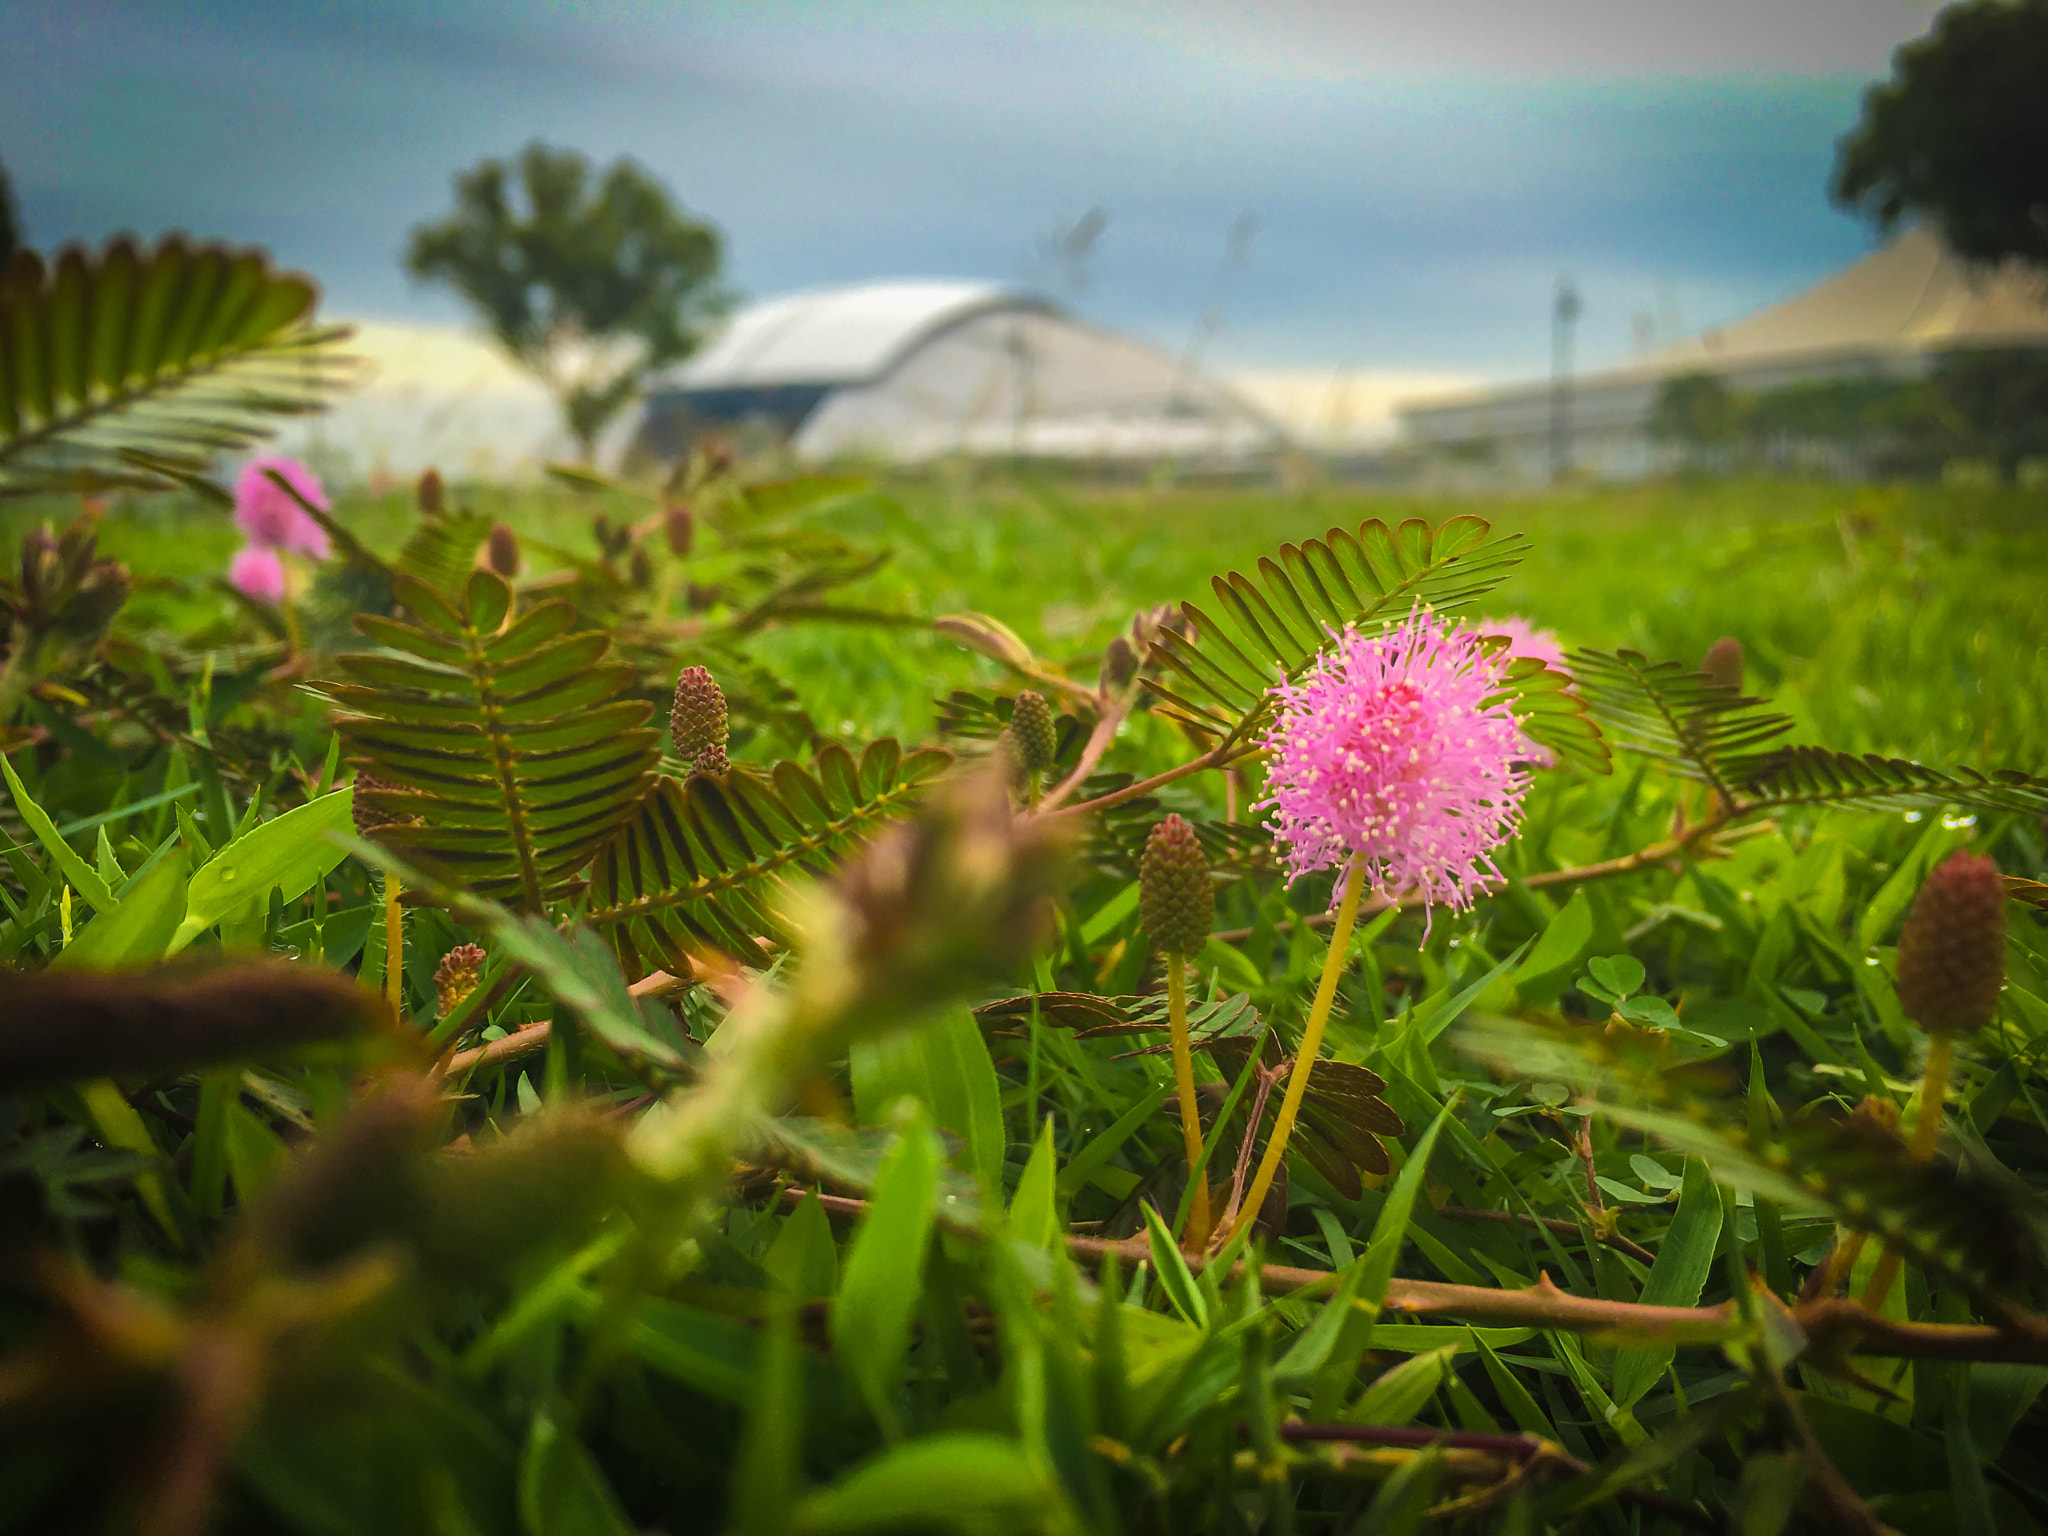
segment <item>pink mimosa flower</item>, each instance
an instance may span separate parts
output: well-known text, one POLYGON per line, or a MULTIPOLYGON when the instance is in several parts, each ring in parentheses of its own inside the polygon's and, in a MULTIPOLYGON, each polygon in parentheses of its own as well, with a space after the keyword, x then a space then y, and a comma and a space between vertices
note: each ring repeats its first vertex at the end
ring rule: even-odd
POLYGON ((239 550, 231 563, 229 578, 232 585, 245 596, 255 601, 274 607, 282 602, 285 594, 285 573, 280 555, 274 549, 252 545, 239 550))
POLYGON ((1489 855, 1516 831, 1529 779, 1516 765, 1529 754, 1509 704, 1496 698, 1507 663, 1504 653, 1487 654, 1477 633, 1442 623, 1425 610, 1370 637, 1348 628, 1298 681, 1274 689, 1280 708, 1262 743, 1271 754, 1268 777, 1282 857, 1292 879, 1360 857, 1365 876, 1382 895, 1416 891, 1428 902, 1466 908, 1498 872, 1489 855))
POLYGON ((271 456, 252 459, 243 469, 235 482, 235 520, 254 546, 303 554, 320 561, 329 557, 331 550, 328 534, 291 496, 271 481, 266 471, 273 471, 294 488, 305 501, 325 513, 330 505, 319 479, 308 467, 291 458, 271 456))

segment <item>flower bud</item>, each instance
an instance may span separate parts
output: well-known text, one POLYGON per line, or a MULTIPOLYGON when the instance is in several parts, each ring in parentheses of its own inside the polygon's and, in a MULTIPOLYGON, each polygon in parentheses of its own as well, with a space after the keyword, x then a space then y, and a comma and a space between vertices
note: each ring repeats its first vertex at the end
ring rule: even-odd
POLYGON ((1192 827, 1176 813, 1159 822, 1150 834, 1140 864, 1140 910, 1142 926, 1154 949, 1164 954, 1187 956, 1200 952, 1212 930, 1214 918, 1214 893, 1206 860, 1192 827))
POLYGON ((1993 1018, 2005 974, 2005 890, 2001 875, 1992 859, 1959 851, 1930 874, 1915 897, 1900 935, 1897 960, 1897 992, 1905 1013, 1929 1032, 1959 1032, 1979 1028, 1993 1018))
POLYGON ((463 944, 452 949, 443 956, 435 971, 433 979, 441 1014, 445 1017, 474 991, 480 979, 486 958, 485 951, 475 944, 463 944))
POLYGON ((1139 663, 1137 653, 1129 640, 1119 635, 1109 643, 1105 655, 1102 669, 1103 679, 1116 689, 1127 687, 1137 675, 1139 663))
POLYGON ((429 468, 422 473, 417 482, 415 490, 416 505, 422 514, 432 516, 441 514, 445 508, 445 486, 437 469, 429 468))
POLYGON ((1053 765, 1057 742, 1055 726, 1050 708, 1042 695, 1034 690, 1024 690, 1017 696, 1009 728, 1018 765, 1026 772, 1043 772, 1053 765))
POLYGON ((1699 671, 1717 685, 1739 693, 1743 686, 1745 667, 1745 655, 1741 642, 1732 636, 1723 636, 1710 646, 1700 664, 1699 671))
POLYGON ((665 507, 663 522, 665 538, 673 554, 679 558, 689 557, 694 541, 694 515, 688 503, 676 502, 665 507))
POLYGON ((727 770, 726 745, 729 734, 727 700, 709 670, 699 665, 683 669, 678 678, 671 713, 671 732, 678 755, 695 772, 716 776, 727 770))
POLYGON ((630 555, 628 571, 630 585, 637 591, 646 591, 652 588, 654 577, 653 563, 644 546, 635 545, 630 555))
POLYGON ((486 556, 488 567, 497 574, 508 579, 514 577, 519 570, 520 556, 516 535, 507 524, 500 522, 493 525, 486 542, 486 556))

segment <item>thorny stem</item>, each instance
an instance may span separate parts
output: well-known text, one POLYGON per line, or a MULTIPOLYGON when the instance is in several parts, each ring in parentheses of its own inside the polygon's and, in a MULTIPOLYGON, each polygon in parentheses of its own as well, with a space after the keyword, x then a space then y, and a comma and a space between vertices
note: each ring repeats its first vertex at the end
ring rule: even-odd
MULTIPOLYGON (((1740 1321, 1734 1302, 1698 1307, 1662 1306, 1585 1297, 1562 1291, 1546 1277, 1517 1290, 1395 1277, 1389 1279, 1382 1310, 1395 1316, 1452 1315, 1474 1320, 1572 1331, 1663 1334, 1673 1342, 1720 1343, 1740 1321)), ((2013 1311, 1996 1325, 1911 1322, 1880 1317, 1851 1299, 1823 1296, 1788 1308, 1787 1313, 1816 1349, 1843 1341, 1847 1352, 1902 1358, 2048 1364, 2048 1317, 2013 1311)), ((1290 1294, 1298 1299, 1332 1290, 1341 1278, 1334 1272, 1265 1263, 1257 1272, 1263 1291, 1290 1294)), ((1070 1233, 1064 1240, 1071 1256, 1098 1263, 1113 1257, 1129 1268, 1150 1263, 1151 1251, 1145 1239, 1109 1239, 1070 1233)), ((815 1192, 827 1213, 858 1218, 868 1202, 793 1184, 782 1187, 780 1198, 791 1209, 815 1192)), ((954 1235, 973 1242, 985 1234, 972 1218, 939 1218, 954 1235)), ((1213 1262, 1211 1254, 1187 1254, 1189 1268, 1198 1272, 1213 1262)), ((1230 1266, 1233 1278, 1247 1269, 1240 1259, 1230 1266)))
POLYGON ((1328 955, 1276 1121, 1251 1188, 1228 1236, 1233 1238, 1258 1211, 1281 1166, 1333 1004, 1339 977, 1344 969, 1364 882, 1364 865, 1355 855, 1349 864, 1328 955))
MULTIPOLYGON (((1952 1061, 1953 1036, 1944 1032, 1932 1034, 1909 1157, 1913 1162, 1927 1162, 1933 1157, 1938 1136, 1952 1061)), ((1898 1250, 1888 1245, 1873 1272, 1862 1297, 1862 1304, 1874 1312, 1880 1311, 1902 1262, 1902 1257, 1898 1250)))
POLYGON ((1184 1242, 1188 1247, 1199 1251, 1205 1244, 1211 1226, 1206 1173, 1201 1166, 1203 1142, 1194 1083, 1189 1037, 1183 956, 1169 953, 1165 956, 1172 1051, 1189 1177, 1193 1181, 1192 1202, 1184 1242))
POLYGON ((1056 808, 1086 780, 1100 762, 1130 710, 1130 703, 1126 701, 1103 711, 1099 714, 1075 768, 1043 796, 1034 808, 1039 813, 1048 812, 1056 808))
POLYGON ((1174 768, 1088 801, 1060 808, 1058 815, 1072 815, 1107 809, 1145 795, 1191 774, 1231 763, 1240 757, 1253 755, 1258 749, 1241 744, 1225 743, 1174 768))
POLYGON ((1233 1227, 1241 1207, 1246 1178, 1250 1170, 1250 1156, 1256 1141, 1256 1133, 1273 1085, 1278 1076, 1278 1070, 1256 1066, 1257 1086, 1250 1108, 1245 1131, 1240 1142, 1225 1211, 1219 1225, 1227 1231, 1233 1227))

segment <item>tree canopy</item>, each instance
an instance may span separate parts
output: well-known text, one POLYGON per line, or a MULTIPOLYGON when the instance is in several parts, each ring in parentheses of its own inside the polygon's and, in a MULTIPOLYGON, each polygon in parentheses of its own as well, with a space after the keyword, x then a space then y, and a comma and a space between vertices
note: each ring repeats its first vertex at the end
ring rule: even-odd
POLYGON ((2048 58, 2048 0, 1970 0, 1942 11, 1930 33, 1896 52, 1891 77, 1868 90, 1858 126, 1841 141, 1831 190, 1835 200, 1889 229, 1910 216, 1931 218, 1952 250, 1968 259, 1987 263, 2015 257, 2048 267, 2048 58))
POLYGON ((678 361, 695 350, 706 324, 724 311, 729 297, 718 281, 723 244, 716 228, 679 208, 666 189, 642 168, 621 157, 598 177, 584 155, 533 142, 513 162, 489 158, 456 178, 456 209, 449 218, 413 229, 406 265, 418 279, 449 284, 468 302, 511 355, 540 378, 561 401, 566 424, 587 457, 605 425, 636 393, 650 370, 678 361))

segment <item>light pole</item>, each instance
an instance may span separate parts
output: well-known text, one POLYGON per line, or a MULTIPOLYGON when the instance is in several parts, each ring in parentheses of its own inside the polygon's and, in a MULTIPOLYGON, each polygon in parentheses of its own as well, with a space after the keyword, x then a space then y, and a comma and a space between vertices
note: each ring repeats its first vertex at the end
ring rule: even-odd
POLYGON ((1555 484, 1566 479, 1572 469, 1571 414, 1571 384, 1573 328, 1583 308, 1577 288, 1568 274, 1557 280, 1552 317, 1552 379, 1550 433, 1551 478, 1555 484))

